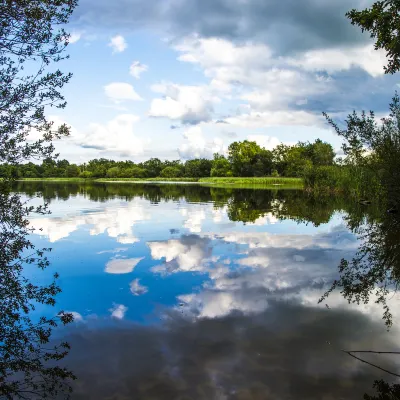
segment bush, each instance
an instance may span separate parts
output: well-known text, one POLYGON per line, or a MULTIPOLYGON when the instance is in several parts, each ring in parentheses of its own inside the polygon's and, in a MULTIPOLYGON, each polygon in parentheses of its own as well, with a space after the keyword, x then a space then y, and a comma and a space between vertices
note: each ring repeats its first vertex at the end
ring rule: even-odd
POLYGON ((280 176, 277 170, 275 169, 274 169, 271 174, 272 177, 279 177, 280 176))
POLYGON ((87 179, 92 178, 93 174, 89 171, 84 171, 80 173, 79 177, 82 178, 83 178, 87 179))
POLYGON ((117 167, 113 167, 109 169, 108 168, 106 176, 109 178, 116 178, 120 176, 120 169, 117 167))
POLYGON ((166 178, 170 178, 181 177, 183 174, 181 170, 181 169, 174 167, 166 167, 161 171, 160 176, 166 178))

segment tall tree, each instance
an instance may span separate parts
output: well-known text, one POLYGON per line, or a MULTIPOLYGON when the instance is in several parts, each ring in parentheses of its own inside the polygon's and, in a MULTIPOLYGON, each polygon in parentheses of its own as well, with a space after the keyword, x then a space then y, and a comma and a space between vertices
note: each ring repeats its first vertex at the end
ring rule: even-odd
MULTIPOLYGON (((65 58, 63 51, 68 44, 69 36, 60 26, 65 25, 77 4, 77 0, 1 0, 0 8, 0 161, 12 164, 33 159, 54 158, 54 140, 70 133, 66 124, 54 130, 53 123, 45 117, 46 107, 64 108, 66 103, 59 89, 72 78, 70 74, 64 74, 59 70, 48 72, 49 67, 65 58)), ((43 250, 35 249, 29 238, 30 229, 27 218, 31 212, 46 212, 45 208, 33 208, 22 202, 19 196, 11 193, 8 181, 2 181, 0 188, 0 396, 8 399, 56 397, 61 389, 69 389, 67 378, 74 378, 71 372, 49 362, 62 359, 69 347, 65 343, 52 348, 49 343, 52 329, 59 322, 67 323, 71 321, 71 315, 61 313, 55 318, 50 319, 43 317, 37 323, 31 319, 30 314, 36 304, 55 305, 55 296, 60 290, 55 281, 47 286, 35 285, 24 277, 24 269, 27 265, 35 265, 41 270, 49 265, 43 250)))
POLYGON ((362 31, 369 31, 371 38, 375 39, 375 50, 383 49, 386 51, 388 59, 388 65, 384 67, 385 73, 393 74, 400 69, 400 3, 398 0, 386 0, 375 2, 371 7, 360 11, 355 9, 350 10, 346 15, 351 21, 352 24, 361 27, 362 31))

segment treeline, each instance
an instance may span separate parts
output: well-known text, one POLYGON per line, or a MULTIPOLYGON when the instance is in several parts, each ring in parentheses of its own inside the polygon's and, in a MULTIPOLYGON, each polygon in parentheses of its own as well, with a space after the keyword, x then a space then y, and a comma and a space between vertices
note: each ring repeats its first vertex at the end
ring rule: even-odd
POLYGON ((212 177, 257 177, 268 176, 303 177, 307 171, 314 166, 328 166, 334 164, 335 152, 330 144, 317 139, 314 143, 304 143, 300 142, 292 146, 281 144, 271 151, 261 147, 255 142, 250 141, 234 142, 229 146, 227 156, 215 154, 213 160, 203 159, 194 159, 183 162, 179 160, 169 161, 162 161, 155 157, 145 162, 137 163, 130 161, 116 161, 103 158, 91 160, 80 165, 71 163, 67 160, 45 159, 39 166, 31 162, 26 164, 14 165, 6 164, 0 165, 0 177, 31 178, 65 177, 98 178, 153 178, 157 177, 166 178, 193 177, 193 178, 212 177))

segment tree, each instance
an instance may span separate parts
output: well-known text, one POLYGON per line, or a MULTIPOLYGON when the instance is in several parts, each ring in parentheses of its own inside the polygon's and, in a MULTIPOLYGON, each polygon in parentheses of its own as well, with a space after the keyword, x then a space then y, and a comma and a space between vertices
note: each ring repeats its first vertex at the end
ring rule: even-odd
POLYGON ((185 166, 185 176, 190 177, 200 178, 205 177, 209 177, 210 175, 211 170, 212 166, 212 161, 207 159, 192 159, 194 160, 190 160, 186 161, 185 166))
POLYGON ((49 263, 43 253, 49 249, 36 249, 28 238, 31 231, 27 218, 31 212, 46 213, 46 207, 29 207, 26 203, 22 203, 19 195, 9 195, 7 187, 1 182, 0 189, 0 219, 1 223, 0 240, 0 368, 0 398, 12 399, 21 398, 35 398, 54 397, 61 391, 70 391, 67 379, 74 379, 74 375, 66 369, 58 366, 51 366, 48 361, 58 361, 66 355, 69 348, 67 342, 53 347, 49 344, 52 328, 57 326, 58 322, 66 324, 72 321, 72 315, 60 312, 56 318, 50 318, 41 317, 38 322, 33 322, 28 314, 39 304, 55 306, 55 296, 60 292, 60 288, 56 285, 57 274, 54 274, 54 281, 48 286, 36 286, 23 276, 23 271, 27 265, 41 269, 48 267, 49 263))
POLYGON ((376 1, 371 8, 367 8, 361 11, 354 9, 345 14, 351 21, 353 25, 360 26, 363 32, 367 30, 370 34, 371 38, 376 39, 375 44, 375 50, 382 49, 386 50, 388 60, 388 65, 384 67, 385 73, 392 74, 400 70, 400 39, 399 35, 400 27, 400 2, 397 0, 376 1))
POLYGON ((170 166, 168 166, 161 171, 160 176, 164 178, 172 178, 181 177, 183 174, 181 169, 176 167, 170 166))
POLYGON ((146 175, 149 177, 156 177, 160 176, 161 170, 163 169, 163 165, 161 161, 157 158, 151 158, 151 159, 143 163, 142 166, 146 171, 146 175))
POLYGON ((264 176, 268 176, 272 174, 273 166, 273 155, 271 151, 265 149, 261 149, 260 151, 255 157, 253 168, 253 175, 259 177, 264 176))
MULTIPOLYGON (((68 43, 69 35, 61 28, 57 30, 57 26, 65 25, 77 4, 77 0, 2 0, 0 7, 0 162, 14 164, 33 159, 55 159, 53 140, 69 134, 66 124, 56 128, 45 116, 46 106, 64 108, 66 103, 59 90, 72 78, 70 74, 65 75, 59 70, 52 68, 51 72, 46 72, 48 67, 63 59, 63 52, 68 43), (41 139, 32 142, 27 140, 32 132, 41 139)), ((54 305, 56 295, 60 290, 55 281, 48 286, 35 285, 23 275, 25 265, 35 265, 40 269, 48 267, 48 260, 43 256, 46 249, 36 250, 30 241, 28 215, 33 212, 46 212, 43 208, 33 208, 22 202, 19 196, 11 193, 8 180, 0 184, 0 375, 0 396, 8 399, 56 397, 64 389, 69 390, 68 379, 73 378, 73 373, 49 362, 61 360, 66 354, 69 346, 65 343, 51 349, 49 342, 52 330, 59 322, 68 323, 73 319, 71 315, 62 313, 55 319, 41 318, 37 323, 31 320, 29 313, 37 304, 54 305)), ((48 166, 54 167, 53 163, 47 162, 48 166)))
POLYGON ((68 165, 65 171, 65 176, 68 177, 78 177, 80 173, 79 167, 75 164, 68 165))
POLYGON ((0 5, 0 67, 0 135, 2 139, 0 143, 0 159, 7 162, 14 163, 25 159, 47 157, 53 154, 54 149, 53 140, 69 134, 69 129, 65 124, 53 130, 53 121, 48 121, 45 115, 45 106, 64 108, 66 104, 63 97, 58 90, 71 79, 71 74, 65 75, 59 70, 46 73, 46 68, 50 63, 59 61, 63 59, 62 53, 68 43, 69 35, 62 29, 54 31, 55 26, 67 23, 70 16, 77 3, 77 0, 3 0, 0 5), (29 62, 39 66, 38 70, 31 74, 25 74, 25 65, 29 62), (27 142, 28 135, 34 130, 42 138, 32 143, 27 142))
POLYGON ((79 177, 86 179, 88 179, 92 178, 93 175, 92 174, 90 171, 82 171, 79 175, 79 177))
POLYGON ((282 143, 281 143, 273 149, 272 153, 273 155, 273 163, 275 166, 275 168, 279 175, 284 175, 287 168, 288 162, 288 153, 290 149, 291 146, 286 145, 282 143))
POLYGON ((214 154, 214 159, 212 163, 212 168, 210 173, 211 177, 229 177, 233 176, 232 170, 231 169, 231 165, 227 159, 222 155, 216 154, 214 154))
POLYGON ((146 170, 137 166, 132 166, 134 167, 128 168, 124 171, 128 178, 129 177, 140 178, 144 178, 146 175, 146 170))
POLYGON ((119 177, 121 172, 119 168, 117 167, 113 167, 109 169, 108 168, 106 176, 109 178, 114 178, 119 177))
POLYGON ((335 153, 332 145, 319 139, 318 139, 312 144, 310 143, 307 147, 309 150, 309 156, 314 166, 328 166, 334 164, 335 153))
POLYGON ((249 177, 254 176, 253 167, 257 159, 257 155, 261 153, 261 148, 256 142, 246 141, 240 142, 232 142, 228 148, 228 159, 231 164, 234 176, 249 177))
POLYGON ((293 146, 288 149, 286 156, 286 167, 283 172, 285 176, 296 177, 301 177, 305 174, 308 169, 312 168, 312 162, 308 157, 307 159, 307 154, 305 148, 300 145, 296 145, 298 146, 293 146))

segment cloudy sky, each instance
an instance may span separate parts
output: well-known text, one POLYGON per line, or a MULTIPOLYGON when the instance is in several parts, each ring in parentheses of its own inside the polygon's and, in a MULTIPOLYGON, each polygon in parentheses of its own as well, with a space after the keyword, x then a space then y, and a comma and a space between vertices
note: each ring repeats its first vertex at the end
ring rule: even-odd
POLYGON ((100 157, 141 161, 153 157, 164 159, 211 157, 214 152, 223 152, 233 140, 255 140, 268 149, 280 142, 292 143, 320 138, 330 142, 339 150, 341 141, 327 126, 321 114, 323 110, 340 119, 353 110, 372 109, 379 115, 385 116, 388 104, 397 87, 398 76, 384 76, 385 54, 374 50, 369 36, 351 25, 345 14, 349 9, 369 6, 372 0, 302 0, 113 0, 81 0, 69 27, 72 37, 68 50, 71 58, 62 65, 63 70, 73 72, 74 76, 64 91, 69 104, 66 110, 48 113, 57 122, 67 122, 72 128, 72 137, 56 145, 62 157, 78 162, 100 157))

